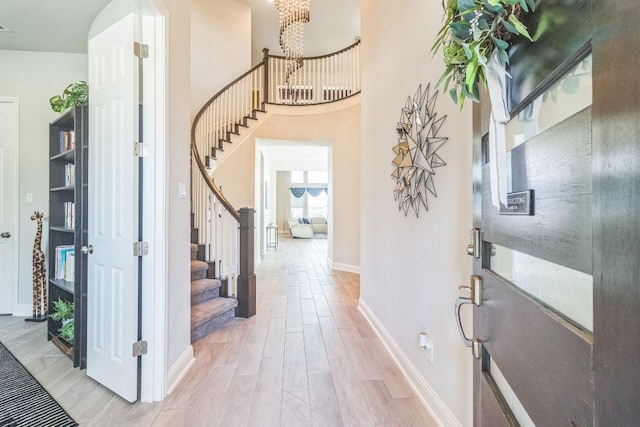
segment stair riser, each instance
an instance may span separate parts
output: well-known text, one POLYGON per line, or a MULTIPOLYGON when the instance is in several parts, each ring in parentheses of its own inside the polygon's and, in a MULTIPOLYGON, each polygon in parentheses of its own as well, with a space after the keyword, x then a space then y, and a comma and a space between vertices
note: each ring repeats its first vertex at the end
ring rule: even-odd
POLYGON ((207 269, 203 269, 205 270, 192 270, 191 273, 191 281, 208 278, 207 277, 207 269))
POLYGON ((215 288, 191 296, 191 305, 195 305, 208 300, 219 297, 219 288, 215 288))
POLYGON ((191 337, 191 342, 194 343, 200 339, 203 338, 215 330, 228 320, 235 317, 235 307, 225 312, 218 316, 213 318, 206 322, 194 328, 192 326, 191 337))
POLYGON ((198 245, 196 246, 191 248, 191 260, 199 260, 203 261, 205 258, 205 246, 203 245, 198 245))

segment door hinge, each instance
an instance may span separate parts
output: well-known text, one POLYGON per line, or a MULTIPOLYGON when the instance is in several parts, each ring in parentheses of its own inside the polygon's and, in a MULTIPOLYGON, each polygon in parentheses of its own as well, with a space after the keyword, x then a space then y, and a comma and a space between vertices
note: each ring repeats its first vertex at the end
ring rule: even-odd
POLYGON ((147 341, 141 340, 133 343, 132 348, 132 357, 137 357, 142 356, 147 354, 147 341))
POLYGON ((134 42, 134 55, 139 58, 145 59, 148 58, 149 54, 149 50, 148 45, 139 43, 138 42, 134 42))
POLYGON ((148 155, 147 145, 145 143, 141 142, 134 142, 134 156, 137 157, 144 157, 148 155))
POLYGON ((134 256, 139 257, 148 255, 148 242, 142 241, 136 241, 138 242, 134 242, 133 247, 134 256))

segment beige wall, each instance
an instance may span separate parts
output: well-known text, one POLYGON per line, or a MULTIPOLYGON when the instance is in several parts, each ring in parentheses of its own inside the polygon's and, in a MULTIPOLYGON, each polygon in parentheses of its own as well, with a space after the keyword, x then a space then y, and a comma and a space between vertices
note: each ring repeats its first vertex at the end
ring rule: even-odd
POLYGON ((168 210, 167 227, 168 231, 167 252, 168 277, 167 282, 167 319, 166 366, 170 371, 187 349, 191 348, 190 331, 190 220, 191 207, 189 198, 181 199, 177 197, 179 184, 185 184, 189 195, 190 175, 190 151, 189 146, 190 124, 190 63, 191 59, 190 38, 191 0, 162 0, 168 16, 167 76, 168 80, 167 109, 168 129, 166 148, 167 170, 167 195, 168 210))
POLYGON ((471 261, 464 251, 471 225, 471 110, 469 104, 461 113, 446 93, 440 93, 436 105, 438 116, 448 115, 439 135, 450 138, 439 153, 447 165, 437 170, 435 181, 438 198, 429 196, 429 212, 422 210, 418 218, 411 211, 406 218, 399 210, 392 194, 396 183, 391 179, 393 154, 392 149, 399 138, 395 127, 408 96, 413 96, 419 85, 435 85, 443 69, 439 54, 434 59, 429 52, 442 21, 441 3, 418 0, 372 0, 361 3, 362 43, 361 57, 362 89, 361 292, 361 308, 369 311, 391 346, 395 345, 396 355, 416 376, 414 383, 424 382, 423 395, 443 425, 457 424, 472 425, 472 383, 471 356, 458 335, 453 313, 454 302, 459 294, 457 287, 467 283, 471 268, 471 261), (430 363, 417 345, 419 331, 426 331, 434 342, 434 362, 430 363))
POLYGON ((278 113, 274 114, 259 127, 248 140, 238 146, 230 157, 226 159, 214 172, 215 183, 222 186, 224 194, 235 207, 251 206, 255 201, 255 137, 274 140, 280 139, 293 141, 318 140, 331 140, 331 146, 329 162, 333 179, 329 189, 333 202, 333 216, 330 223, 333 229, 330 241, 329 258, 336 268, 359 270, 360 264, 359 230, 360 212, 358 197, 360 190, 360 168, 359 164, 361 139, 360 138, 360 106, 356 105, 342 110, 317 114, 288 115, 283 113, 287 108, 270 106, 267 109, 277 109, 278 113))
MULTIPOLYGON (((191 0, 191 7, 191 71, 191 117, 194 117, 203 104, 229 83, 251 68, 251 7, 249 2, 238 0, 191 0)), ((187 27, 183 31, 190 31, 187 27)))
POLYGON ((47 252, 48 204, 49 131, 48 124, 60 115, 52 110, 48 101, 50 97, 61 93, 69 83, 87 79, 88 67, 86 54, 75 54, 11 51, 0 51, 0 96, 19 98, 19 189, 17 201, 19 222, 14 233, 18 247, 18 291, 15 315, 32 315, 32 251, 36 230, 36 223, 29 218, 36 209, 46 213, 45 221, 43 225, 43 237, 42 248, 47 252), (25 193, 33 193, 33 204, 25 204, 25 193))

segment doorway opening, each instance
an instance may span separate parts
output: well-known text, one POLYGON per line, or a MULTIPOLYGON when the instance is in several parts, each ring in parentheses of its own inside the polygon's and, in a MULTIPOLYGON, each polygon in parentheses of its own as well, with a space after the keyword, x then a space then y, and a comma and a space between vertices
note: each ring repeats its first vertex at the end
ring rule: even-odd
POLYGON ((274 248, 273 237, 267 234, 275 226, 278 234, 292 236, 291 226, 292 222, 304 224, 308 232, 293 236, 301 238, 328 238, 328 255, 331 256, 333 207, 332 190, 333 183, 331 155, 332 151, 331 140, 298 141, 257 139, 256 138, 256 167, 260 172, 257 176, 255 202, 259 231, 256 235, 257 256, 261 257, 267 250, 274 248), (312 218, 326 225, 317 226, 310 224, 312 218))

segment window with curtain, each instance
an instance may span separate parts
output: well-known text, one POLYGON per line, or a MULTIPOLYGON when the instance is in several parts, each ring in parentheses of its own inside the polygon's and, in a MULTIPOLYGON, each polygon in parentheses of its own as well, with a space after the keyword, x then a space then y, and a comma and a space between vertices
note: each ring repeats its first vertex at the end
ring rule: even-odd
POLYGON ((295 218, 308 217, 322 217, 326 218, 328 214, 328 193, 327 189, 328 177, 328 171, 292 171, 291 176, 290 199, 291 217, 295 218))
POLYGON ((328 211, 328 195, 326 191, 322 191, 316 196, 311 196, 308 192, 307 195, 310 196, 307 200, 308 204, 307 212, 309 217, 322 217, 326 218, 328 211))
POLYGON ((303 196, 299 197, 296 197, 291 193, 290 198, 291 218, 298 218, 303 217, 305 212, 305 208, 304 203, 305 201, 303 196))

